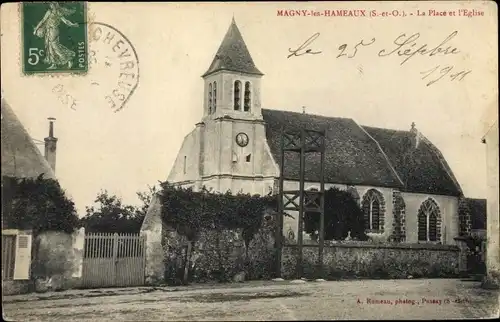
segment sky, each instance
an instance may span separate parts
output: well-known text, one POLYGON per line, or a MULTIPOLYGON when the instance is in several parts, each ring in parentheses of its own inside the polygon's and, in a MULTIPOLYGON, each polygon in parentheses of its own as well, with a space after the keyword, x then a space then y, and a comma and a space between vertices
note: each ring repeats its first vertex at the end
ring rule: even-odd
MULTIPOLYGON (((208 68, 234 16, 255 63, 264 74, 261 87, 263 108, 302 112, 302 105, 308 113, 351 118, 363 125, 404 130, 409 130, 412 123, 441 150, 468 197, 486 197, 486 170, 485 147, 480 140, 497 116, 498 97, 497 66, 497 10, 493 2, 389 3, 358 2, 352 3, 233 3, 174 4, 156 3, 88 3, 88 21, 104 23, 120 31, 135 49, 139 65, 137 87, 120 111, 114 112, 105 101, 103 92, 93 89, 90 83, 117 84, 117 71, 107 73, 91 69, 86 76, 62 75, 27 76, 22 73, 20 16, 17 3, 3 4, 1 8, 2 93, 32 137, 41 141, 48 133, 48 117, 56 117, 55 134, 58 139, 56 174, 63 187, 74 200, 81 216, 99 192, 104 189, 123 198, 125 203, 138 204, 136 192, 166 180, 184 138, 201 118, 204 94, 202 75, 208 68), (457 48, 455 55, 416 55, 401 65, 404 58, 394 54, 379 58, 379 50, 390 51, 397 47, 393 42, 401 35, 419 34, 416 46, 436 47, 456 30, 457 34, 442 47, 457 48), (278 10, 322 10, 354 9, 405 12, 406 17, 348 17, 278 16, 278 10), (485 12, 483 16, 470 17, 454 16, 441 17, 417 16, 417 11, 426 12, 430 9, 452 11, 476 9, 485 12), (290 49, 296 49, 315 33, 320 33, 309 48, 322 53, 287 58, 290 49), (54 88, 62 88, 79 102, 72 109, 62 103, 54 88), (352 54, 354 46, 360 42, 368 43, 374 38, 373 44, 359 47, 354 58, 340 57, 339 45, 347 44, 346 53, 352 54), (428 82, 439 77, 441 69, 451 67, 451 71, 433 85, 425 86, 428 82), (434 74, 422 79, 426 72, 435 68, 434 74), (453 81, 450 76, 462 72, 453 81)), ((90 49, 104 49, 102 43, 90 42, 90 49)), ((98 60, 101 64, 106 60, 102 53, 98 60)), ((109 63, 119 66, 115 56, 109 63)))

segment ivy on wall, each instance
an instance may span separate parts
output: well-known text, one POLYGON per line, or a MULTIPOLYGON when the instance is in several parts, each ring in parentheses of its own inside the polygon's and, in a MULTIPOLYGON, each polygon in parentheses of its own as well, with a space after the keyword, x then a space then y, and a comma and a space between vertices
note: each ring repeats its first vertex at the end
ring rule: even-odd
MULTIPOLYGON (((161 185, 160 193, 162 205, 162 216, 165 223, 174 228, 181 234, 192 240, 196 239, 201 230, 221 230, 242 228, 244 238, 247 243, 251 240, 254 234, 261 226, 264 212, 271 209, 276 209, 278 200, 276 195, 262 196, 238 193, 234 195, 229 191, 225 193, 211 193, 204 189, 199 192, 195 192, 190 188, 179 188, 166 182, 161 185)), ((366 241, 367 237, 364 231, 364 222, 362 210, 350 193, 336 188, 332 188, 325 191, 325 239, 344 239, 350 231, 351 237, 366 241)), ((305 230, 310 233, 319 229, 319 213, 306 213, 305 220, 305 230)))
POLYGON ((167 182, 161 184, 160 192, 162 207, 162 216, 165 223, 174 228, 181 234, 192 240, 196 239, 201 231, 206 230, 212 230, 243 229, 243 236, 246 242, 250 241, 255 233, 261 226, 265 211, 276 208, 277 202, 277 197, 272 195, 262 196, 239 193, 234 195, 229 191, 225 193, 213 193, 204 189, 198 192, 193 191, 192 188, 186 188, 176 187, 167 182))
POLYGON ((2 194, 3 198, 2 213, 2 227, 9 228, 27 230, 32 230, 34 235, 44 231, 62 231, 70 233, 78 226, 78 218, 73 201, 69 199, 56 180, 43 178, 43 174, 35 178, 24 178, 2 177, 2 194))

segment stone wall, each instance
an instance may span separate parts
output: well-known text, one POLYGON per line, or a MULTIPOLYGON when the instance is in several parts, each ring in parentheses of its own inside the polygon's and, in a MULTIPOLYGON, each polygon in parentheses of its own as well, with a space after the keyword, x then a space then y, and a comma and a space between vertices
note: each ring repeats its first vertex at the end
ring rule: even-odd
POLYGON ((484 139, 486 144, 487 176, 487 185, 488 189, 487 204, 487 249, 486 253, 487 257, 487 278, 484 286, 498 288, 500 287, 500 232, 499 227, 500 223, 499 204, 500 191, 499 186, 499 132, 498 121, 496 121, 486 134, 484 139))
POLYGON ((275 218, 273 213, 269 211, 263 213, 263 224, 256 232, 247 246, 244 240, 244 234, 241 229, 231 230, 219 230, 213 229, 201 231, 195 241, 190 242, 173 228, 166 225, 162 219, 160 195, 154 195, 141 228, 141 235, 146 236, 146 284, 153 285, 165 283, 176 284, 185 282, 222 281, 230 279, 235 275, 244 272, 245 279, 260 279, 270 277, 275 268, 274 230, 275 218))
MULTIPOLYGON (((276 265, 276 251, 274 247, 274 229, 275 217, 264 213, 264 224, 254 236, 250 243, 246 246, 242 230, 218 230, 214 229, 202 231, 196 240, 191 242, 172 228, 165 225, 161 218, 161 206, 158 197, 153 199, 140 232, 147 236, 146 269, 146 280, 148 284, 156 284, 166 282, 170 284, 177 284, 185 282, 227 281, 243 274, 245 279, 267 279, 273 277, 276 265)), ((466 270, 466 264, 459 247, 464 244, 462 240, 454 240, 456 245, 425 244, 392 244, 372 242, 343 242, 325 246, 324 253, 323 278, 335 279, 341 277, 393 278, 422 277, 453 277, 466 270)), ((282 253, 282 278, 294 278, 297 246, 290 245, 284 247, 282 253)), ((317 245, 304 245, 304 277, 311 277, 315 276, 318 249, 317 245)))
POLYGON ((34 259, 32 265, 32 277, 35 281, 35 290, 43 292, 49 290, 61 290, 80 286, 82 274, 83 257, 83 253, 85 230, 82 228, 71 234, 54 231, 44 232, 37 236, 34 242, 34 259))
POLYGON ((146 253, 145 276, 145 280, 146 284, 151 285, 156 284, 163 281, 164 277, 164 264, 163 237, 164 226, 161 215, 161 203, 159 195, 155 194, 152 199, 140 231, 141 235, 146 237, 146 245, 145 249, 146 253))
MULTIPOLYGON (((457 246, 426 244, 373 244, 356 242, 334 244, 324 246, 322 273, 317 269, 318 245, 303 245, 303 275, 299 277, 333 279, 346 278, 405 278, 409 276, 416 277, 453 277, 459 274, 459 250, 457 246)), ((298 249, 297 245, 288 245, 283 248, 282 257, 282 278, 298 278, 295 274, 298 249)))
POLYGON ((228 230, 206 230, 201 232, 195 242, 190 242, 183 236, 179 235, 175 230, 167 228, 164 235, 165 269, 165 279, 168 284, 177 284, 185 282, 225 282, 237 279, 243 280, 268 279, 272 277, 275 265, 274 233, 271 227, 264 225, 255 234, 247 246, 245 242, 242 229, 228 230))

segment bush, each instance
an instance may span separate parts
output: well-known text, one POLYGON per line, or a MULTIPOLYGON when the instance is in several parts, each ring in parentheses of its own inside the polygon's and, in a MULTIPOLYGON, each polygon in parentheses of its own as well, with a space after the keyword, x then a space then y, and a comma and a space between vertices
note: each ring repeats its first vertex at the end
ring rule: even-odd
POLYGON ((4 203, 3 207, 2 218, 7 227, 25 230, 32 230, 35 237, 42 231, 62 231, 68 233, 72 233, 78 225, 78 218, 73 201, 67 197, 57 181, 52 179, 44 179, 43 174, 36 178, 22 178, 2 177, 2 195, 4 195, 4 203))
POLYGON ((162 206, 162 216, 165 223, 170 226, 176 229, 179 234, 186 236, 190 240, 195 240, 201 231, 206 229, 211 230, 215 229, 224 230, 228 230, 242 228, 243 232, 245 243, 248 244, 257 230, 261 227, 263 218, 264 211, 269 208, 275 209, 277 200, 276 196, 264 196, 244 194, 240 193, 233 195, 229 191, 224 194, 218 193, 211 193, 204 189, 199 192, 195 192, 190 188, 175 187, 166 182, 161 185, 160 195, 162 206))
MULTIPOLYGON (((351 231, 351 237, 360 240, 367 240, 368 236, 364 232, 364 217, 361 209, 357 202, 349 192, 334 187, 325 191, 325 206, 324 210, 325 214, 324 222, 325 232, 325 240, 343 240, 348 236, 348 232, 351 231)), ((319 231, 320 221, 319 213, 306 213, 304 225, 306 232, 312 234, 315 230, 319 231)))

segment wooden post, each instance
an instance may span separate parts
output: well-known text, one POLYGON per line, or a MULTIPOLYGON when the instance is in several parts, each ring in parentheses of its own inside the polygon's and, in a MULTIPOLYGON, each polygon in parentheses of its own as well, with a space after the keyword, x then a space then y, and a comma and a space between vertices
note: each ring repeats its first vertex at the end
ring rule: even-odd
POLYGON ((324 176, 324 165, 326 137, 326 133, 322 133, 322 137, 320 141, 321 146, 320 147, 321 158, 320 165, 320 222, 319 237, 318 272, 317 274, 319 278, 323 278, 323 263, 324 241, 324 232, 325 226, 324 228, 325 208, 325 199, 324 176))
POLYGON ((304 129, 300 129, 300 172, 299 195, 300 201, 299 205, 298 232, 298 249, 297 268, 296 272, 298 280, 302 277, 303 245, 303 232, 304 202, 304 190, 305 168, 305 133, 304 129))
POLYGON ((116 285, 117 279, 117 273, 118 253, 118 245, 119 237, 117 233, 114 233, 113 238, 113 261, 114 265, 113 274, 112 280, 113 278, 113 285, 116 285))
MULTIPOLYGON (((303 273, 303 245, 304 215, 306 211, 316 212, 320 213, 320 239, 318 263, 322 263, 323 256, 324 236, 324 164, 325 136, 324 131, 308 130, 301 128, 295 128, 288 131, 282 128, 282 136, 281 149, 282 153, 281 162, 279 205, 280 217, 282 220, 285 210, 298 211, 297 257, 297 260, 295 273, 297 278, 301 278, 303 273), (306 153, 321 153, 320 178, 321 191, 314 193, 305 193, 305 171, 306 153), (284 156, 285 151, 300 154, 299 190, 285 190, 283 185, 284 177, 285 161, 287 161, 284 156), (319 206, 317 202, 318 196, 320 199, 319 206), (286 138, 286 143, 283 142, 286 138)), ((281 220, 279 228, 283 229, 283 223, 281 220)))
POLYGON ((147 242, 147 237, 145 236, 140 236, 140 250, 142 257, 142 271, 144 272, 143 276, 142 283, 144 283, 146 278, 146 258, 147 260, 146 253, 146 249, 147 245, 146 240, 147 242))
POLYGON ((276 277, 281 277, 282 275, 281 269, 282 255, 283 243, 284 207, 283 195, 284 183, 284 173, 283 175, 285 158, 284 141, 284 130, 282 126, 281 131, 281 164, 279 181, 278 206, 278 212, 276 236, 276 250, 277 254, 276 259, 276 277))

